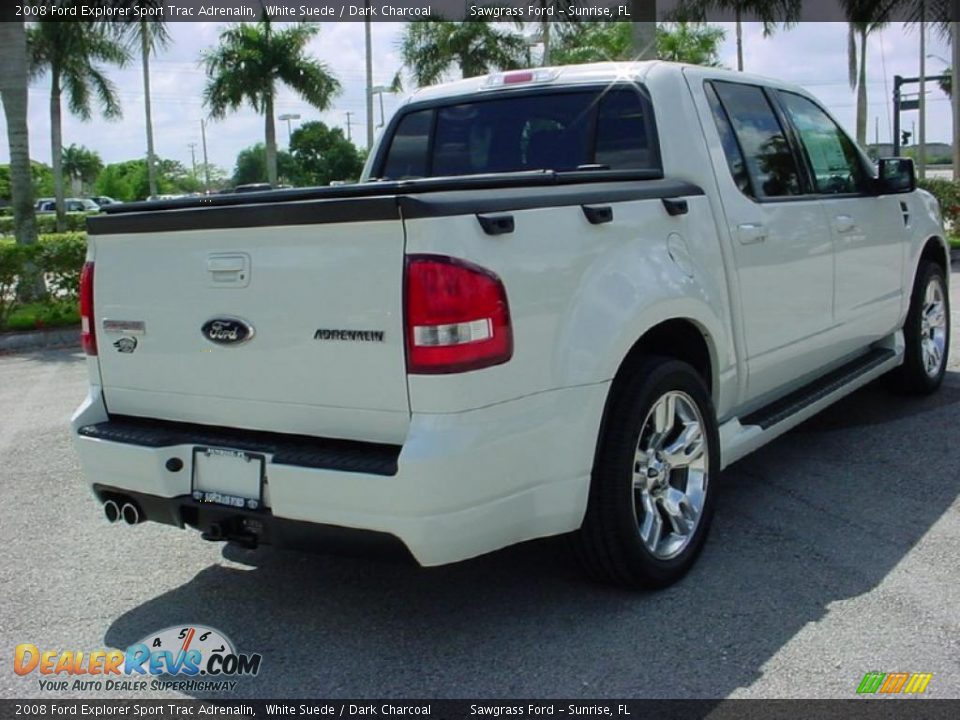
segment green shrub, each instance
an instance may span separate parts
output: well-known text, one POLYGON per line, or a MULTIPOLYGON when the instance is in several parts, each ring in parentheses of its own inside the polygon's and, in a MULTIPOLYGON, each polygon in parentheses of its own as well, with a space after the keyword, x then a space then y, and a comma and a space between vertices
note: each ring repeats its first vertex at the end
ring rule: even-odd
POLYGON ((10 241, 0 240, 0 329, 4 326, 7 317, 13 309, 16 303, 14 292, 18 278, 22 270, 27 253, 25 248, 10 241))
MULTIPOLYGON (((86 221, 87 213, 66 213, 66 232, 85 232, 86 228, 86 221)), ((37 228, 38 234, 51 234, 56 232, 56 221, 55 214, 51 213, 37 214, 37 228)), ((13 236, 13 216, 0 216, 0 236, 13 236)))
POLYGON ((76 323, 80 275, 86 254, 86 235, 82 232, 67 233, 41 235, 37 244, 28 246, 17 245, 12 239, 0 239, 0 329, 18 329, 76 323), (49 294, 43 302, 21 306, 15 294, 16 285, 22 273, 31 265, 44 276, 49 294))
POLYGON ((67 232, 69 233, 41 235, 34 256, 34 261, 44 274, 46 279, 48 290, 54 299, 75 303, 79 296, 79 279, 86 255, 86 234, 82 232, 67 232))
POLYGON ((935 196, 939 203, 944 221, 950 228, 957 229, 960 225, 960 187, 960 182, 942 179, 927 178, 923 180, 918 180, 918 186, 926 190, 935 196))

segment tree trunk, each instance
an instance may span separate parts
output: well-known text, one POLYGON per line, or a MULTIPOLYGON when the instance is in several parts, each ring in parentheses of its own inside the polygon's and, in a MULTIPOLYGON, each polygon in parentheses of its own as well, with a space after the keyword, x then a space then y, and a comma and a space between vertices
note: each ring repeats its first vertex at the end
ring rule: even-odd
POLYGON ((867 32, 861 29, 860 36, 861 43, 860 54, 860 63, 857 90, 856 131, 856 136, 858 144, 865 149, 866 145, 867 101, 866 70, 867 48, 867 32))
POLYGON ((139 29, 141 41, 142 68, 144 92, 145 119, 147 142, 147 160, 149 191, 151 196, 159 195, 157 184, 151 108, 151 96, 149 70, 149 54, 150 48, 146 21, 141 21, 139 29))
MULTIPOLYGON (((24 22, 0 22, 0 66, 5 70, 0 76, 0 92, 6 121, 10 160, 10 175, 15 238, 18 244, 31 245, 36 243, 37 234, 31 166, 29 154, 29 133, 27 121, 28 93, 26 36, 24 22)), ((44 295, 45 289, 42 278, 34 274, 32 281, 29 274, 18 283, 17 294, 21 301, 29 301, 44 295)))
MULTIPOLYGON (((543 47, 543 52, 541 64, 543 66, 550 66, 550 41, 551 43, 550 33, 551 23, 549 19, 541 21, 541 39, 543 47)), ((544 2, 544 9, 546 9, 546 0, 544 2)))
POLYGON ((56 229, 58 233, 64 232, 66 228, 64 179, 62 157, 62 125, 61 102, 61 89, 59 71, 54 67, 51 71, 52 78, 50 100, 52 166, 54 182, 56 217, 56 229))
POLYGON ((657 58, 656 37, 656 0, 631 0, 630 4, 632 32, 632 47, 634 59, 639 60, 652 60, 657 58))
POLYGON ((735 24, 737 55, 737 67, 738 71, 743 72, 744 69, 743 54, 742 20, 740 7, 738 5, 735 12, 736 18, 735 24))
POLYGON ((277 160, 276 135, 274 113, 274 102, 272 92, 269 92, 265 100, 264 107, 266 117, 265 122, 266 158, 268 181, 274 188, 278 183, 277 160))

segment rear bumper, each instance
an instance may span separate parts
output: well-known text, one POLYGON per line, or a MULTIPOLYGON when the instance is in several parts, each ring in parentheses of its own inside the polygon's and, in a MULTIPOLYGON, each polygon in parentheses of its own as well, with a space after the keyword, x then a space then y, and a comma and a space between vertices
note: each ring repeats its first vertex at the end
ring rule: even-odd
POLYGON ((252 532, 259 526, 257 542, 341 550, 396 538, 421 565, 438 565, 466 559, 525 540, 572 531, 580 526, 586 506, 591 466, 608 383, 552 391, 462 413, 412 415, 408 436, 396 457, 395 473, 385 472, 382 454, 371 464, 311 466, 291 463, 291 448, 266 446, 265 512, 251 513, 195 503, 191 497, 192 458, 194 446, 243 444, 236 432, 215 428, 166 438, 159 447, 140 438, 105 439, 109 434, 90 432, 89 427, 109 421, 99 388, 94 387, 73 418, 74 435, 81 466, 99 500, 122 493, 138 501, 147 519, 209 531, 213 525, 252 532), (184 466, 172 472, 166 463, 176 457, 184 466), (332 531, 338 529, 368 531, 362 535, 332 531))

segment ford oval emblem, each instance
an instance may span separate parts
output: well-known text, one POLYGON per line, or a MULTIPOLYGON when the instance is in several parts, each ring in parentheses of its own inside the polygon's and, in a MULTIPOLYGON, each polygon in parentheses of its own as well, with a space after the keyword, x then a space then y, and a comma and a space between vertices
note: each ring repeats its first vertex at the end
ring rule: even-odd
POLYGON ((200 330, 206 339, 218 345, 236 345, 249 341, 254 335, 254 328, 249 324, 241 319, 229 317, 218 317, 207 321, 200 330))

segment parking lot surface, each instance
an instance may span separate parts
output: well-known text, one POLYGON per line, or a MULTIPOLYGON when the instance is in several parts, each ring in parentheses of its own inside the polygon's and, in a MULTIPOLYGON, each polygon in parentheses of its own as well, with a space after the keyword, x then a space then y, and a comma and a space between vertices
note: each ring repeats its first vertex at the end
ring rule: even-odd
MULTIPOLYGON (((81 479, 68 431, 68 417, 85 394, 86 370, 82 354, 69 350, 0 357, 0 547, 0 697, 104 697, 106 692, 43 693, 34 674, 20 678, 11 670, 15 645, 30 642, 45 650, 124 648, 152 632, 177 624, 201 623, 224 631, 241 651, 263 654, 260 676, 240 681, 232 697, 472 697, 667 698, 851 697, 866 671, 934 673, 925 695, 960 698, 960 344, 955 333, 949 372, 941 392, 922 400, 891 395, 880 382, 864 389, 726 471, 711 538, 696 568, 682 583, 660 593, 636 594, 589 584, 571 561, 562 538, 537 541, 453 566, 426 569, 375 561, 269 550, 246 551, 205 542, 196 533, 158 525, 110 526, 81 479)), ((953 323, 960 326, 960 275, 953 273, 953 323)), ((109 697, 183 697, 175 692, 109 693, 109 697)))

